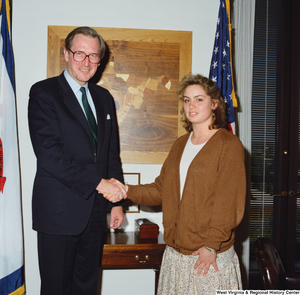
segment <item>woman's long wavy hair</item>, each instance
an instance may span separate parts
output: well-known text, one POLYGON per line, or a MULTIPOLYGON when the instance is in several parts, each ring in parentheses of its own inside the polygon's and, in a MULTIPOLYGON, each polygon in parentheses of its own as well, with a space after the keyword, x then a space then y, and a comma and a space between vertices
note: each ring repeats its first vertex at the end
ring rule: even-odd
MULTIPOLYGON (((213 111, 211 124, 209 125, 209 129, 227 128, 226 110, 226 106, 219 89, 214 82, 210 79, 203 76, 199 74, 188 74, 183 78, 178 87, 177 92, 179 100, 183 102, 184 98, 184 93, 187 87, 191 85, 198 85, 202 87, 207 95, 210 96, 213 105, 217 99, 218 100, 218 104, 217 108, 213 111)), ((193 129, 192 124, 186 117, 184 112, 184 108, 182 105, 181 112, 181 120, 186 131, 191 132, 193 129)))

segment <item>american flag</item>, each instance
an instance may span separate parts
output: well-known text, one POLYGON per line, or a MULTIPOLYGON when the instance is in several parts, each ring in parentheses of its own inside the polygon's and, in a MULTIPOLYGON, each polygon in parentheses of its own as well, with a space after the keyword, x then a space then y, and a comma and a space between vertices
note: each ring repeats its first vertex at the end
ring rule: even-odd
POLYGON ((220 5, 217 23, 214 46, 211 63, 210 70, 209 78, 218 86, 225 101, 227 106, 228 114, 228 118, 229 130, 234 133, 232 124, 233 124, 235 120, 234 115, 234 106, 238 106, 237 105, 234 92, 232 75, 231 62, 230 34, 230 23, 226 7, 226 1, 229 9, 229 1, 220 0, 220 5))

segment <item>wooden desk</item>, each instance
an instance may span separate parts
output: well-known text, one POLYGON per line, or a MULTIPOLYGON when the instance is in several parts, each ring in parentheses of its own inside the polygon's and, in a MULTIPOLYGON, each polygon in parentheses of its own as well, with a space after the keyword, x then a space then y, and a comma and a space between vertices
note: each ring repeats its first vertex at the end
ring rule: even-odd
POLYGON ((166 245, 163 240, 163 234, 160 232, 157 240, 142 240, 138 239, 134 232, 126 232, 122 233, 108 233, 108 234, 104 243, 101 268, 106 269, 153 269, 155 272, 155 293, 156 295, 158 282, 160 266, 161 265, 162 257, 166 245))

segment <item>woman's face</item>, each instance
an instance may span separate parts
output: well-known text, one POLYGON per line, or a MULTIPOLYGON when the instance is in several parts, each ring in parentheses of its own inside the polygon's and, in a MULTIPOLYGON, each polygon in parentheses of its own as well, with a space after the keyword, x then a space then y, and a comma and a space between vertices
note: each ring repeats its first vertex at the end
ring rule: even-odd
POLYGON ((218 105, 218 101, 216 100, 212 103, 211 97, 207 95, 202 86, 198 85, 190 85, 185 89, 183 97, 184 106, 184 112, 186 117, 194 126, 199 124, 203 124, 208 126, 211 124, 213 111, 218 105))

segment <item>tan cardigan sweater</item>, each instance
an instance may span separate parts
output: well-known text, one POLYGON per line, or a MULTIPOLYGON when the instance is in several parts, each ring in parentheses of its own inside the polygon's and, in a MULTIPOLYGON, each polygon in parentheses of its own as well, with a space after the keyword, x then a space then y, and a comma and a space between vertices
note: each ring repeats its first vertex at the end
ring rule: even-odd
POLYGON ((184 135, 176 140, 171 149, 167 158, 164 163, 159 176, 150 184, 134 186, 129 185, 128 198, 138 204, 149 206, 162 205, 164 233, 164 239, 167 245, 171 246, 183 254, 190 254, 204 245, 220 252, 226 251, 233 245, 235 238, 234 230, 241 221, 244 213, 246 190, 246 184, 244 160, 244 148, 239 139, 225 129, 219 129, 210 139, 196 156, 192 162, 187 173, 185 185, 182 196, 182 200, 180 202, 180 179, 179 170, 180 160, 188 138, 189 134, 184 135))

